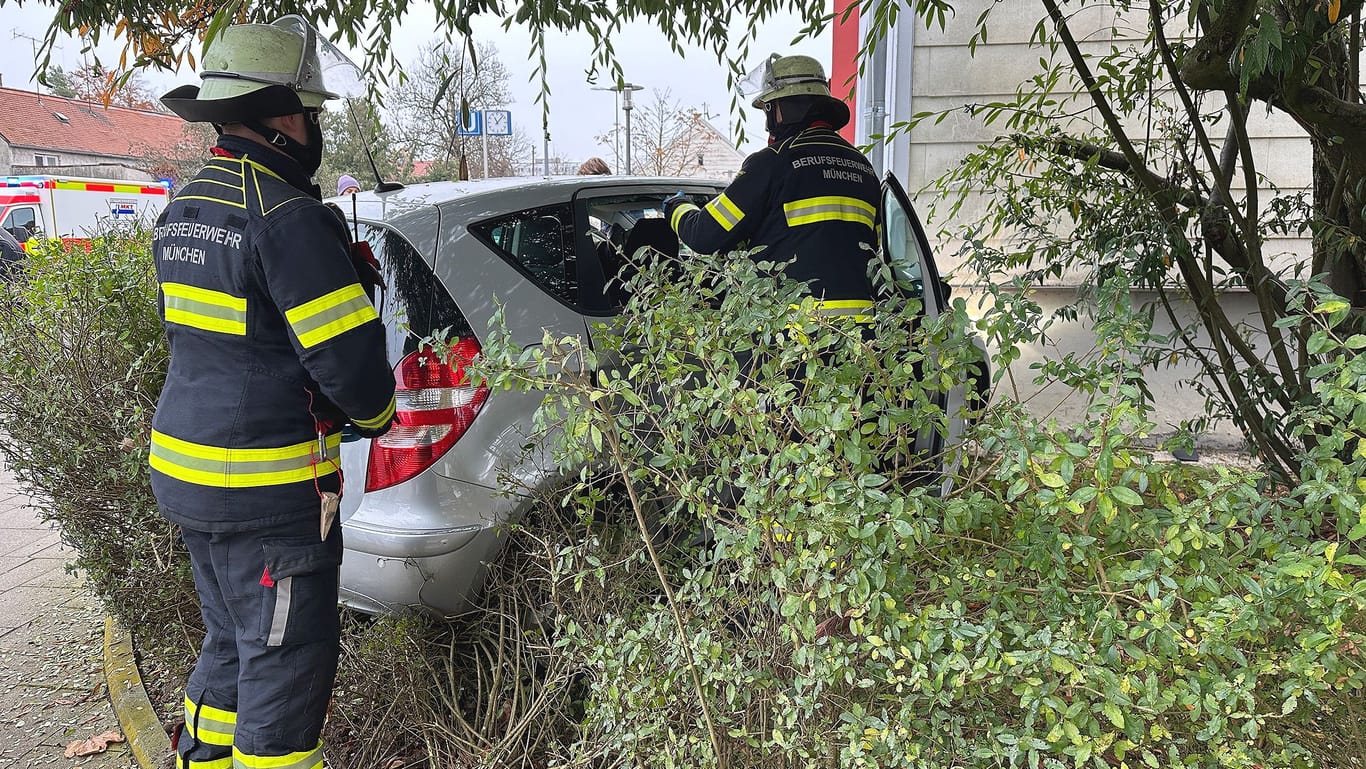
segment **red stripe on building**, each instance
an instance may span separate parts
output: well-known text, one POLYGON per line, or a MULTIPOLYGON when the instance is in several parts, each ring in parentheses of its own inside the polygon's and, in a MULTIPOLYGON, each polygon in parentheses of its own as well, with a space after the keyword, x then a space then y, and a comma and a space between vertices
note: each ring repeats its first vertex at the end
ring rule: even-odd
POLYGON ((855 0, 835 0, 835 16, 832 37, 832 60, 831 83, 833 95, 847 103, 854 118, 839 132, 851 143, 855 141, 855 124, 858 119, 857 102, 857 84, 858 76, 857 61, 860 39, 859 3, 855 0))

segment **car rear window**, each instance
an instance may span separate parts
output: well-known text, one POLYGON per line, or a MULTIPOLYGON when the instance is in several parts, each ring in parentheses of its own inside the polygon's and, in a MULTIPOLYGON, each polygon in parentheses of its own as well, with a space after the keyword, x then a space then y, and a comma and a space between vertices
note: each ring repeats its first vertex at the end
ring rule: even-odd
POLYGON ((377 291, 376 308, 386 328, 387 351, 390 363, 395 366, 402 357, 416 350, 421 341, 439 333, 447 339, 474 335, 471 326, 454 301, 417 250, 395 231, 384 227, 361 224, 359 228, 360 237, 369 243, 380 264, 385 286, 377 291))
POLYGON ((579 305, 579 282, 572 235, 572 211, 568 204, 526 210, 474 224, 469 229, 530 276, 535 283, 571 306, 579 305))

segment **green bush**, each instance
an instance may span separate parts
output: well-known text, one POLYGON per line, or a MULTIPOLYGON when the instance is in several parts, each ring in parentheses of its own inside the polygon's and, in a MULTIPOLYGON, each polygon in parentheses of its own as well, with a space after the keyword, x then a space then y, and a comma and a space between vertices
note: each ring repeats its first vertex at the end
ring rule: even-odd
MULTIPOLYGON (((541 560, 556 598, 556 646, 590 681, 580 737, 563 758, 650 767, 991 767, 1348 766, 1340 747, 1356 740, 1356 722, 1323 717, 1366 685, 1360 654, 1366 586, 1360 553, 1363 453, 1346 465, 1334 447, 1359 438, 1366 388, 1359 339, 1344 340, 1312 414, 1350 410, 1357 426, 1342 435, 1342 419, 1324 417, 1336 432, 1308 462, 1319 473, 1302 487, 1268 493, 1258 473, 1226 468, 1194 470, 1155 462, 1140 446, 1151 426, 1140 375, 1149 324, 1130 304, 1123 274, 1104 284, 1096 311, 1099 344, 1091 357, 1045 363, 1039 374, 1063 379, 1092 400, 1086 419, 1073 427, 1039 422, 1010 404, 994 410, 978 427, 952 493, 938 496, 908 448, 914 434, 947 418, 936 406, 936 393, 967 376, 973 356, 962 306, 932 322, 916 319, 916 306, 880 311, 873 342, 838 321, 814 317, 793 288, 762 277, 746 259, 689 266, 682 281, 648 267, 618 328, 636 347, 549 337, 529 351, 502 339, 486 344, 484 370, 493 386, 549 391, 539 424, 557 443, 564 468, 587 468, 557 503, 578 513, 581 532, 541 560), (579 357, 603 369, 581 374, 579 357), (601 490, 619 483, 627 501, 601 490), (618 363, 603 349, 630 349, 618 363)), ((1024 294, 1002 289, 983 328, 1010 355, 1037 327, 1039 313, 1024 294)))
POLYGON ((75 563, 112 613, 143 638, 163 640, 185 647, 200 623, 188 561, 173 527, 160 516, 150 490, 147 457, 151 418, 168 363, 147 233, 135 236, 95 238, 86 246, 49 241, 33 250, 20 273, 5 288, 0 310, 0 382, 6 396, 0 400, 0 429, 6 438, 0 447, 22 486, 31 493, 43 518, 59 525, 63 539, 75 552, 75 563))

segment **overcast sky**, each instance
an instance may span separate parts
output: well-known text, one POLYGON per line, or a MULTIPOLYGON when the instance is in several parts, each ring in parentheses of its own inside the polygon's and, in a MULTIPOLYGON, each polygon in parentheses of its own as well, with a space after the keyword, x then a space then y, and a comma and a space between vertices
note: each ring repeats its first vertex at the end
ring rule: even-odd
MULTIPOLYGON (((638 100, 651 100, 650 89, 671 90, 673 99, 688 107, 707 108, 716 126, 724 132, 734 123, 724 70, 711 54, 693 49, 684 60, 671 52, 659 31, 637 23, 625 28, 613 42, 627 80, 647 87, 636 94, 638 100)), ((585 75, 593 53, 588 35, 578 32, 548 40, 551 154, 576 161, 596 154, 610 158, 610 150, 596 143, 595 137, 610 132, 613 123, 614 94, 593 90, 585 75)), ((537 141, 539 158, 540 108, 534 101, 540 85, 529 81, 533 74, 529 35, 520 28, 505 32, 496 18, 475 19, 476 41, 494 43, 509 72, 514 103, 509 105, 515 126, 537 141)), ((6 6, 0 24, 0 70, 5 87, 35 89, 32 38, 42 38, 53 11, 49 6, 6 6)), ((812 54, 829 69, 831 54, 829 33, 793 46, 789 45, 802 26, 795 16, 766 22, 752 51, 812 54)), ((391 43, 397 51, 414 52, 434 37, 435 13, 429 2, 414 2, 412 11, 391 43)), ((187 70, 179 73, 146 72, 147 80, 158 93, 182 83, 197 82, 197 77, 187 70)), ((69 38, 61 43, 52 60, 69 69, 82 64, 81 42, 69 38)), ((763 138, 763 120, 754 109, 747 109, 745 152, 758 148, 763 138)), ((117 62, 120 45, 107 42, 98 52, 107 62, 117 62)))

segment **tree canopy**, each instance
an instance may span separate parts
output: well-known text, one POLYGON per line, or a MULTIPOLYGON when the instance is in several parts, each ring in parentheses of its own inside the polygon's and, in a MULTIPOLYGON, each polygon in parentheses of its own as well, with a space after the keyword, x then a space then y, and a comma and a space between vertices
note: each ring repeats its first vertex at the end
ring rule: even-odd
MULTIPOLYGON (((229 22, 268 21, 285 13, 301 13, 351 46, 368 51, 367 69, 383 84, 396 70, 398 58, 387 42, 413 11, 409 0, 377 0, 363 4, 337 0, 266 0, 252 4, 238 0, 207 0, 191 3, 180 0, 102 0, 98 2, 65 3, 58 0, 38 0, 54 10, 44 49, 45 58, 60 35, 71 34, 95 43, 111 37, 124 45, 119 70, 150 66, 172 68, 195 63, 204 41, 229 22)), ((460 0, 438 4, 438 35, 465 41, 473 53, 471 20, 486 15, 529 29, 533 48, 529 54, 543 83, 547 67, 546 42, 549 35, 572 30, 585 32, 593 39, 593 59, 583 63, 592 79, 605 75, 610 81, 621 81, 614 44, 628 23, 645 22, 657 27, 675 52, 682 54, 684 44, 698 45, 729 65, 733 77, 743 73, 751 56, 750 45, 765 20, 780 14, 794 14, 805 21, 804 35, 823 28, 831 17, 826 3, 813 0, 764 0, 742 4, 706 0, 680 5, 635 1, 606 3, 595 0, 500 2, 496 0, 460 0)), ((950 0, 914 0, 918 12, 944 16, 950 10, 950 0)), ((867 5, 879 8, 880 16, 895 18, 895 1, 879 0, 867 5)), ((17 0, 0 0, 1 8, 17 0)))
MULTIPOLYGON (((1199 310, 1197 324, 1179 323, 1179 347, 1206 368, 1214 416, 1231 417, 1275 465, 1293 475, 1297 448, 1285 420, 1311 392, 1316 352, 1309 325, 1292 320, 1298 306, 1337 306, 1312 296, 1340 296, 1342 321, 1366 332, 1366 141, 1366 105, 1360 95, 1361 0, 1038 0, 1033 44, 1045 54, 1043 71, 1022 85, 1013 99, 969 108, 976 117, 1005 125, 1010 135, 985 147, 949 174, 943 192, 998 188, 1004 204, 991 209, 986 231, 1023 233, 1009 252, 976 249, 984 274, 1013 264, 1043 272, 1087 264, 1131 273, 1137 286, 1185 291, 1199 310), (1276 110, 1304 129, 1314 149, 1312 194, 1262 194, 1264 153, 1247 131, 1256 110, 1276 110), (1075 12, 1097 6, 1141 32, 1134 43, 1100 51, 1072 33, 1075 12), (1280 267, 1266 246, 1272 236, 1311 237, 1313 258, 1289 268, 1280 267), (1256 329, 1226 316, 1218 300, 1226 290, 1249 291, 1257 302, 1256 329)), ((753 61, 751 46, 765 19, 796 14, 808 35, 833 21, 825 0, 761 0, 746 3, 567 0, 459 0, 438 5, 438 35, 462 42, 473 61, 479 60, 470 20, 489 15, 532 32, 532 59, 545 87, 548 36, 572 29, 587 34, 594 43, 591 60, 582 63, 590 76, 620 80, 614 44, 629 22, 655 25, 676 53, 692 44, 712 53, 737 78, 753 61)), ((203 42, 226 23, 267 20, 284 13, 301 13, 368 54, 367 66, 380 84, 399 70, 388 40, 414 9, 408 0, 383 0, 362 4, 331 0, 206 0, 110 0, 76 3, 39 0, 55 11, 47 43, 68 32, 94 42, 111 36, 125 45, 119 69, 192 63, 203 42)), ((909 19, 895 0, 862 0, 845 11, 862 14, 868 31, 861 54, 896 24, 944 25, 963 1, 913 0, 909 19)), ((985 3, 973 45, 986 41, 999 3, 985 3)))

